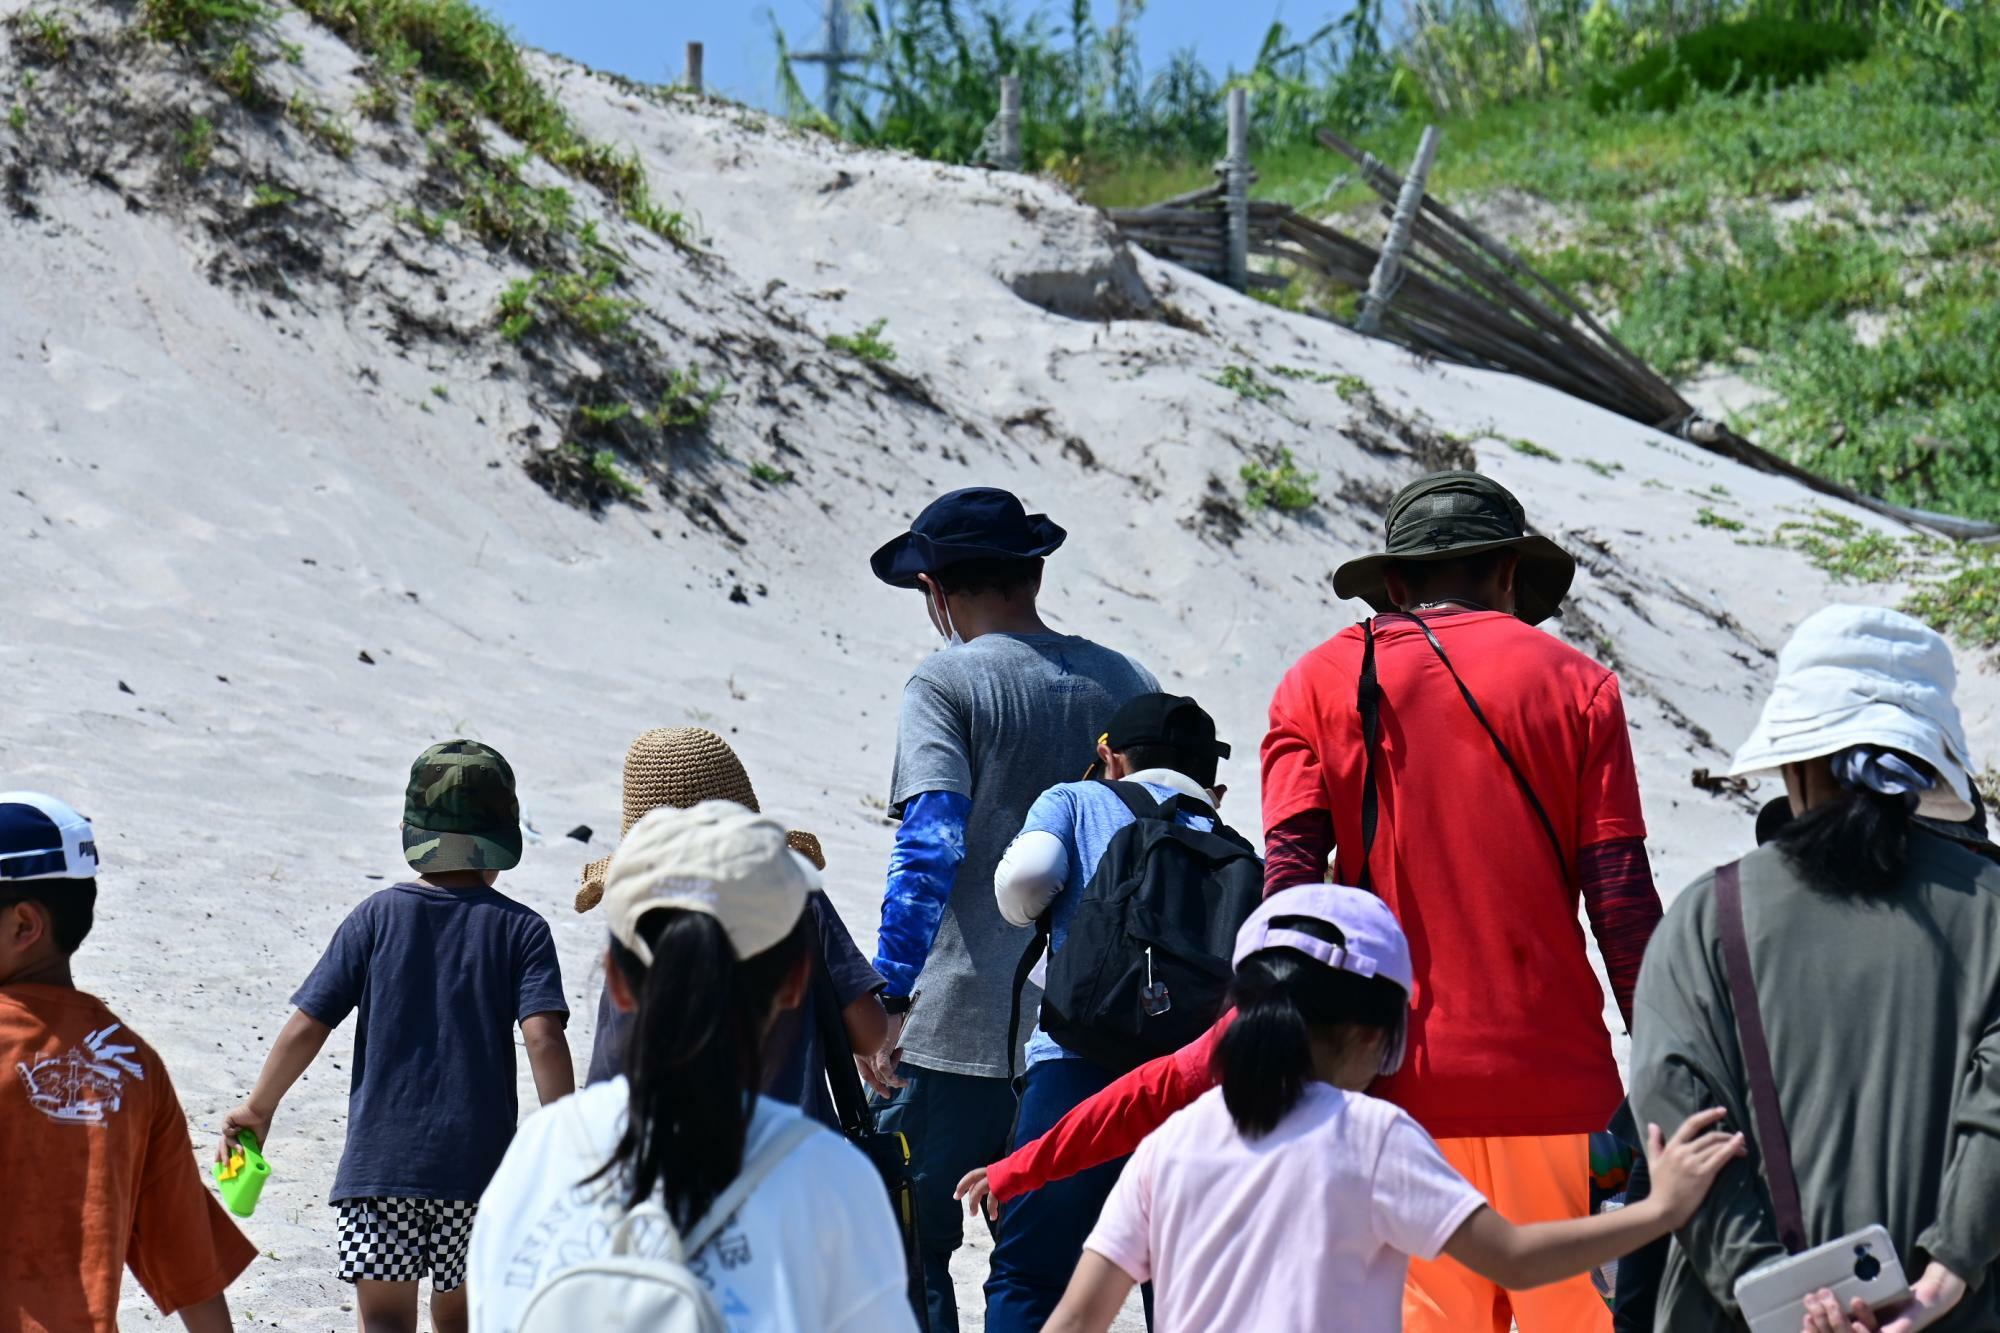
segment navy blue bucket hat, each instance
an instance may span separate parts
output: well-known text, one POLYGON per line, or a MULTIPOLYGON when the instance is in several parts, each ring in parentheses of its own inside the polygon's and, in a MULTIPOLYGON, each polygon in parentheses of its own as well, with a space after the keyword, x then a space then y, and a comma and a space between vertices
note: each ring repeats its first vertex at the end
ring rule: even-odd
POLYGON ((1008 491, 987 486, 955 490, 936 499, 921 512, 908 531, 885 544, 870 559, 875 576, 894 587, 914 589, 920 586, 917 577, 972 560, 1041 558, 1059 548, 1066 538, 1066 531, 1043 514, 1027 514, 1019 499, 1008 491))

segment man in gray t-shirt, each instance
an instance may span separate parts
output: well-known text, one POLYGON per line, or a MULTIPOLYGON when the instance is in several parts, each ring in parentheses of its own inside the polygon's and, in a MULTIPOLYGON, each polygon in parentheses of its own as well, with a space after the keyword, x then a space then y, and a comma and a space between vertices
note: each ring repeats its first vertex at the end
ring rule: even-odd
POLYGON ((1035 609, 1044 556, 1061 544, 1065 532, 1003 490, 975 488, 943 495, 872 559, 885 583, 923 591, 932 623, 949 645, 917 668, 904 688, 890 810, 902 821, 889 865, 875 967, 888 983, 882 999, 892 1016, 889 1041, 863 1067, 879 1095, 881 1129, 906 1133, 911 1147, 930 1333, 948 1333, 958 1327, 948 1259, 962 1241, 962 1219, 951 1192, 963 1173, 1003 1156, 1016 1105, 1009 1078, 1008 1028, 1015 970, 1029 936, 1001 919, 992 890, 993 870, 1036 797, 1050 786, 1080 778, 1095 756, 1089 743, 1127 698, 1159 689, 1154 677, 1118 652, 1048 629, 1035 609))

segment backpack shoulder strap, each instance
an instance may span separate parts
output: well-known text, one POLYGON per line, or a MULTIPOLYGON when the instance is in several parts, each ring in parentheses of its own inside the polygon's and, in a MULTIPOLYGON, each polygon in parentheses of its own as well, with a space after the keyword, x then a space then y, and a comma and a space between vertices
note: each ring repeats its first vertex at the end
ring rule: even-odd
POLYGON ((1741 900, 1740 862, 1718 868, 1714 879, 1722 957, 1749 1088, 1752 1115, 1766 1179, 1770 1190, 1781 1242, 1790 1254, 1799 1254, 1805 1247, 1803 1216, 1751 964, 1741 900))
POLYGON ((1010 1082, 1015 1076, 1019 1056, 1020 1030, 1022 1014, 1022 993, 1035 966, 1051 943, 1051 928, 1050 909, 1046 908, 1034 922, 1034 935, 1018 961, 1013 980, 1007 1041, 1008 1055, 1008 1075, 1010 1082))
POLYGON ((1512 775, 1534 811, 1552 849, 1559 869, 1567 880, 1572 872, 1566 852, 1550 818, 1524 773, 1460 676, 1428 623, 1419 615, 1409 614, 1408 618, 1417 624, 1438 659, 1445 667, 1472 714, 1485 731, 1496 751, 1512 775))
POLYGON ((1161 805, 1143 784, 1133 782, 1098 779, 1099 784, 1108 789, 1124 803, 1136 820, 1157 819, 1162 818, 1164 813, 1161 805))
POLYGON ((687 1234, 684 1251, 690 1258, 697 1254, 722 1228, 770 1173, 797 1147, 818 1130, 819 1126, 801 1115, 786 1120, 773 1137, 755 1156, 745 1161, 735 1180, 716 1198, 703 1218, 687 1234))

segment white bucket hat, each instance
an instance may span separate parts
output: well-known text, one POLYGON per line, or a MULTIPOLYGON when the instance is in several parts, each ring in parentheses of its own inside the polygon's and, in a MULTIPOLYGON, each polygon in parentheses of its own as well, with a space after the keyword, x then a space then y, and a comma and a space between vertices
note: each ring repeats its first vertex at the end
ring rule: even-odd
POLYGON ((1941 635, 1908 615, 1882 608, 1835 604, 1802 621, 1778 656, 1778 676, 1755 729, 1734 756, 1729 776, 1772 774, 1787 764, 1832 756, 1860 744, 1896 750, 1923 761, 1940 780, 1919 798, 1918 815, 1958 822, 1973 816, 1969 750, 1954 697, 1956 671, 1950 647, 1941 635))

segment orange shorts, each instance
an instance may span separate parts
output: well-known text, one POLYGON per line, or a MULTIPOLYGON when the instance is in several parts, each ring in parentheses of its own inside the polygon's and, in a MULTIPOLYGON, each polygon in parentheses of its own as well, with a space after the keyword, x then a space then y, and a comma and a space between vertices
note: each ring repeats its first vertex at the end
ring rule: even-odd
MULTIPOLYGON (((1507 1333, 1516 1323, 1521 1333, 1611 1333, 1610 1311, 1587 1274, 1526 1292, 1510 1293, 1441 1254, 1437 1261, 1411 1261, 1403 1301, 1404 1333, 1507 1333)), ((1447 1161, 1487 1198, 1490 1205, 1511 1223, 1522 1224, 1583 1217, 1589 1213, 1590 1169, 1588 1135, 1442 1139, 1437 1143, 1447 1161)))

